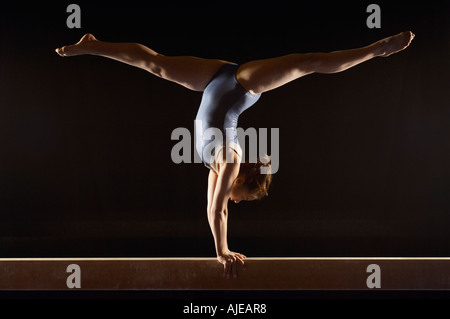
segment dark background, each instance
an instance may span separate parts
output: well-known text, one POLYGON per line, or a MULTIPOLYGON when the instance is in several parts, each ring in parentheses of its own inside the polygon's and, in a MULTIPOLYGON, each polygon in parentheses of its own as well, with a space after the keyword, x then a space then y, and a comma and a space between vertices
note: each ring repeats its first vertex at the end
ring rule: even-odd
POLYGON ((0 257, 142 257, 215 256, 214 245, 206 217, 207 169, 201 164, 174 164, 171 160, 171 132, 178 127, 185 127, 192 131, 201 94, 162 80, 138 69, 99 57, 88 56, 61 58, 53 51, 57 47, 76 42, 88 31, 101 40, 117 42, 139 42, 165 55, 189 55, 228 60, 238 63, 297 52, 329 51, 364 46, 382 38, 406 30, 412 30, 417 36, 409 50, 385 59, 378 58, 340 74, 307 76, 262 96, 258 103, 240 117, 240 127, 280 128, 280 170, 275 175, 268 197, 259 202, 229 204, 229 247, 250 257, 259 256, 449 256, 450 172, 450 94, 448 85, 450 69, 450 5, 448 1, 342 1, 330 3, 322 1, 270 2, 223 2, 219 5, 169 2, 105 1, 39 1, 34 3, 1 4, 0 16, 0 257), (68 29, 66 7, 73 2, 79 4, 82 11, 82 29, 68 29), (381 6, 382 29, 368 29, 366 7, 373 2, 381 6))

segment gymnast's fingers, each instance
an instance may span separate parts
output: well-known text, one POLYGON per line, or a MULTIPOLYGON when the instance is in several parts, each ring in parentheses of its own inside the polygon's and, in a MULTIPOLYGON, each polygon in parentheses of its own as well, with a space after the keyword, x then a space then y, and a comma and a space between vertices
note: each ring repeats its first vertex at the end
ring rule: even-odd
POLYGON ((240 254, 238 254, 236 259, 243 267, 245 264, 244 260, 246 257, 244 255, 240 254))

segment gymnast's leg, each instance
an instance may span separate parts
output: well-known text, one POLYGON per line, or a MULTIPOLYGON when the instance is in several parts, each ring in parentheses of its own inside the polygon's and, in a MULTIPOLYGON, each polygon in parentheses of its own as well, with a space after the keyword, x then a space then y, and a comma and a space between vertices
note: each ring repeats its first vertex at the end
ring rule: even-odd
POLYGON ((136 43, 116 43, 100 41, 95 38, 92 34, 86 34, 77 44, 64 46, 55 50, 60 56, 73 56, 86 54, 102 56, 143 69, 153 74, 162 78, 176 83, 195 91, 203 91, 222 65, 229 62, 219 60, 198 58, 189 56, 183 56, 171 57, 162 55, 143 45, 136 43))
POLYGON ((335 73, 343 71, 378 56, 385 57, 405 49, 410 44, 414 37, 412 32, 408 31, 381 40, 370 45, 362 48, 326 53, 291 54, 276 58, 252 61, 242 65, 237 72, 237 78, 243 87, 252 93, 263 93, 279 87, 303 76, 313 73, 325 73, 323 74, 335 73))

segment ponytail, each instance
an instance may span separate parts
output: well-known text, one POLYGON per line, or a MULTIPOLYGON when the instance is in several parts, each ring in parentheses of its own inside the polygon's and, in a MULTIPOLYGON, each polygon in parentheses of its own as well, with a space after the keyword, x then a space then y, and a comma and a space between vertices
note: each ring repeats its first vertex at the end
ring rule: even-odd
POLYGON ((268 195, 268 190, 272 180, 271 167, 271 163, 270 159, 267 155, 261 158, 262 160, 258 157, 256 163, 251 163, 247 161, 241 164, 240 171, 240 175, 245 178, 244 185, 248 187, 249 193, 255 196, 260 199, 268 195))

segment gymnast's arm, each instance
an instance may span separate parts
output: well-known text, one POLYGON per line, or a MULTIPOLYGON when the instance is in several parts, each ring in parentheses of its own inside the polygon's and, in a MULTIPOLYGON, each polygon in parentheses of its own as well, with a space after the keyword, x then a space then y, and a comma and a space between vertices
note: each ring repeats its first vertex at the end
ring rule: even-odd
POLYGON ((215 172, 211 171, 208 178, 208 220, 215 242, 217 257, 218 261, 224 265, 224 275, 228 278, 232 275, 237 276, 237 263, 244 265, 245 256, 241 254, 229 251, 227 240, 227 229, 228 211, 227 206, 232 187, 235 180, 239 173, 240 162, 234 151, 230 150, 235 158, 234 163, 224 163, 220 164, 219 172, 218 176, 215 172))

